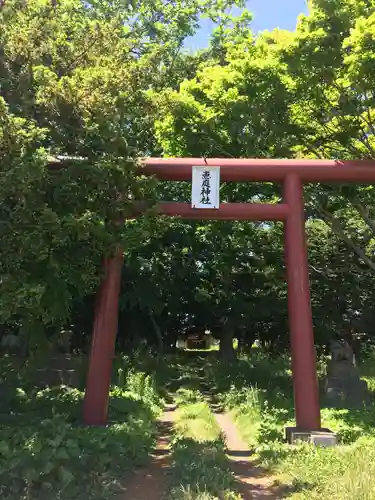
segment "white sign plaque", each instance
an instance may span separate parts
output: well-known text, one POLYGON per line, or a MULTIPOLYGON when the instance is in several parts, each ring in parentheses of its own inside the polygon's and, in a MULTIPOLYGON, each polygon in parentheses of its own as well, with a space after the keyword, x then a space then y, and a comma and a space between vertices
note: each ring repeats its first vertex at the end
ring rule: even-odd
POLYGON ((220 197, 219 193, 220 189, 220 166, 192 166, 192 207, 202 209, 218 209, 220 204, 220 197))

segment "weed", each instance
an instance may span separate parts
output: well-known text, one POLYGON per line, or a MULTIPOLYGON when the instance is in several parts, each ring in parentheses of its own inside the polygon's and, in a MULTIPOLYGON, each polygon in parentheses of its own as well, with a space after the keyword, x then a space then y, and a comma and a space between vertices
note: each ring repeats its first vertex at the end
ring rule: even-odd
POLYGON ((174 500, 238 500, 238 496, 233 491, 234 479, 229 467, 228 461, 225 452, 225 443, 215 419, 208 405, 202 398, 198 391, 191 391, 180 390, 179 395, 187 395, 186 399, 179 398, 178 418, 176 424, 176 434, 172 446, 172 487, 169 499, 174 500))
MULTIPOLYGON (((113 387, 110 396, 110 425, 102 428, 83 427, 80 423, 83 394, 80 390, 62 386, 40 390, 25 383, 25 388, 8 386, 9 397, 0 414, 0 497, 5 500, 31 499, 36 500, 49 500, 53 498, 64 500, 86 498, 92 500, 109 498, 116 489, 118 479, 135 466, 144 463, 154 442, 154 421, 160 411, 161 401, 157 394, 151 376, 130 369, 124 378, 122 387, 113 387)), ((22 384, 22 380, 17 379, 17 383, 22 384)))

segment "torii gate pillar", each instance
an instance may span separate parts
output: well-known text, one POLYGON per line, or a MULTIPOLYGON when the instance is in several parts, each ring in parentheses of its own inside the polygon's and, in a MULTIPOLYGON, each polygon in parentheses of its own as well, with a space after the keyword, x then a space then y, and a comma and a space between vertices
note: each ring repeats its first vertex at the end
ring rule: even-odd
POLYGON ((321 429, 319 398, 316 365, 316 355, 314 341, 310 295, 308 262, 305 227, 303 192, 303 187, 299 176, 295 174, 289 174, 286 178, 283 185, 283 195, 284 201, 289 207, 290 211, 285 223, 285 255, 287 272, 289 321, 295 406, 295 410, 297 426, 301 429, 312 431, 321 429))
POLYGON ((119 296, 121 284, 121 273, 124 259, 122 250, 118 249, 114 256, 105 258, 103 264, 103 277, 97 297, 93 329, 91 349, 87 376, 83 410, 83 420, 86 425, 102 426, 107 423, 108 406, 111 377, 118 323, 119 296))

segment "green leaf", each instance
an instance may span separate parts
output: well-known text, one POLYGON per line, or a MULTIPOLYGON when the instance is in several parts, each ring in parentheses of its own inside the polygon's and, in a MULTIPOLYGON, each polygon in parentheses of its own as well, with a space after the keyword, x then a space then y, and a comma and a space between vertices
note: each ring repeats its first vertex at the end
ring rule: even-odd
POLYGON ((9 456, 10 452, 10 448, 8 443, 2 440, 1 442, 0 440, 0 455, 4 456, 5 457, 9 456))
POLYGON ((74 479, 74 474, 69 470, 65 467, 61 466, 58 472, 60 481, 62 482, 64 486, 66 486, 71 483, 74 479))

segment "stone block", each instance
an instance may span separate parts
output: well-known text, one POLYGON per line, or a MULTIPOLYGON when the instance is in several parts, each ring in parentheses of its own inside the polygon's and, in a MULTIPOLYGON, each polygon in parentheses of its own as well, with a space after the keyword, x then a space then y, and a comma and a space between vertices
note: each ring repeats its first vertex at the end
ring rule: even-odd
POLYGON ((300 429, 296 427, 286 427, 285 430, 285 435, 286 441, 290 444, 296 444, 299 442, 309 442, 310 438, 311 432, 300 429))
POLYGON ((331 432, 323 432, 313 431, 315 432, 311 432, 310 441, 313 445, 317 446, 326 447, 333 447, 337 445, 337 437, 335 433, 331 432))
POLYGON ((296 444, 300 442, 304 442, 313 444, 316 446, 335 446, 337 443, 337 439, 335 434, 328 429, 321 429, 318 431, 311 431, 302 429, 295 427, 285 427, 285 437, 286 441, 290 444, 296 444))

